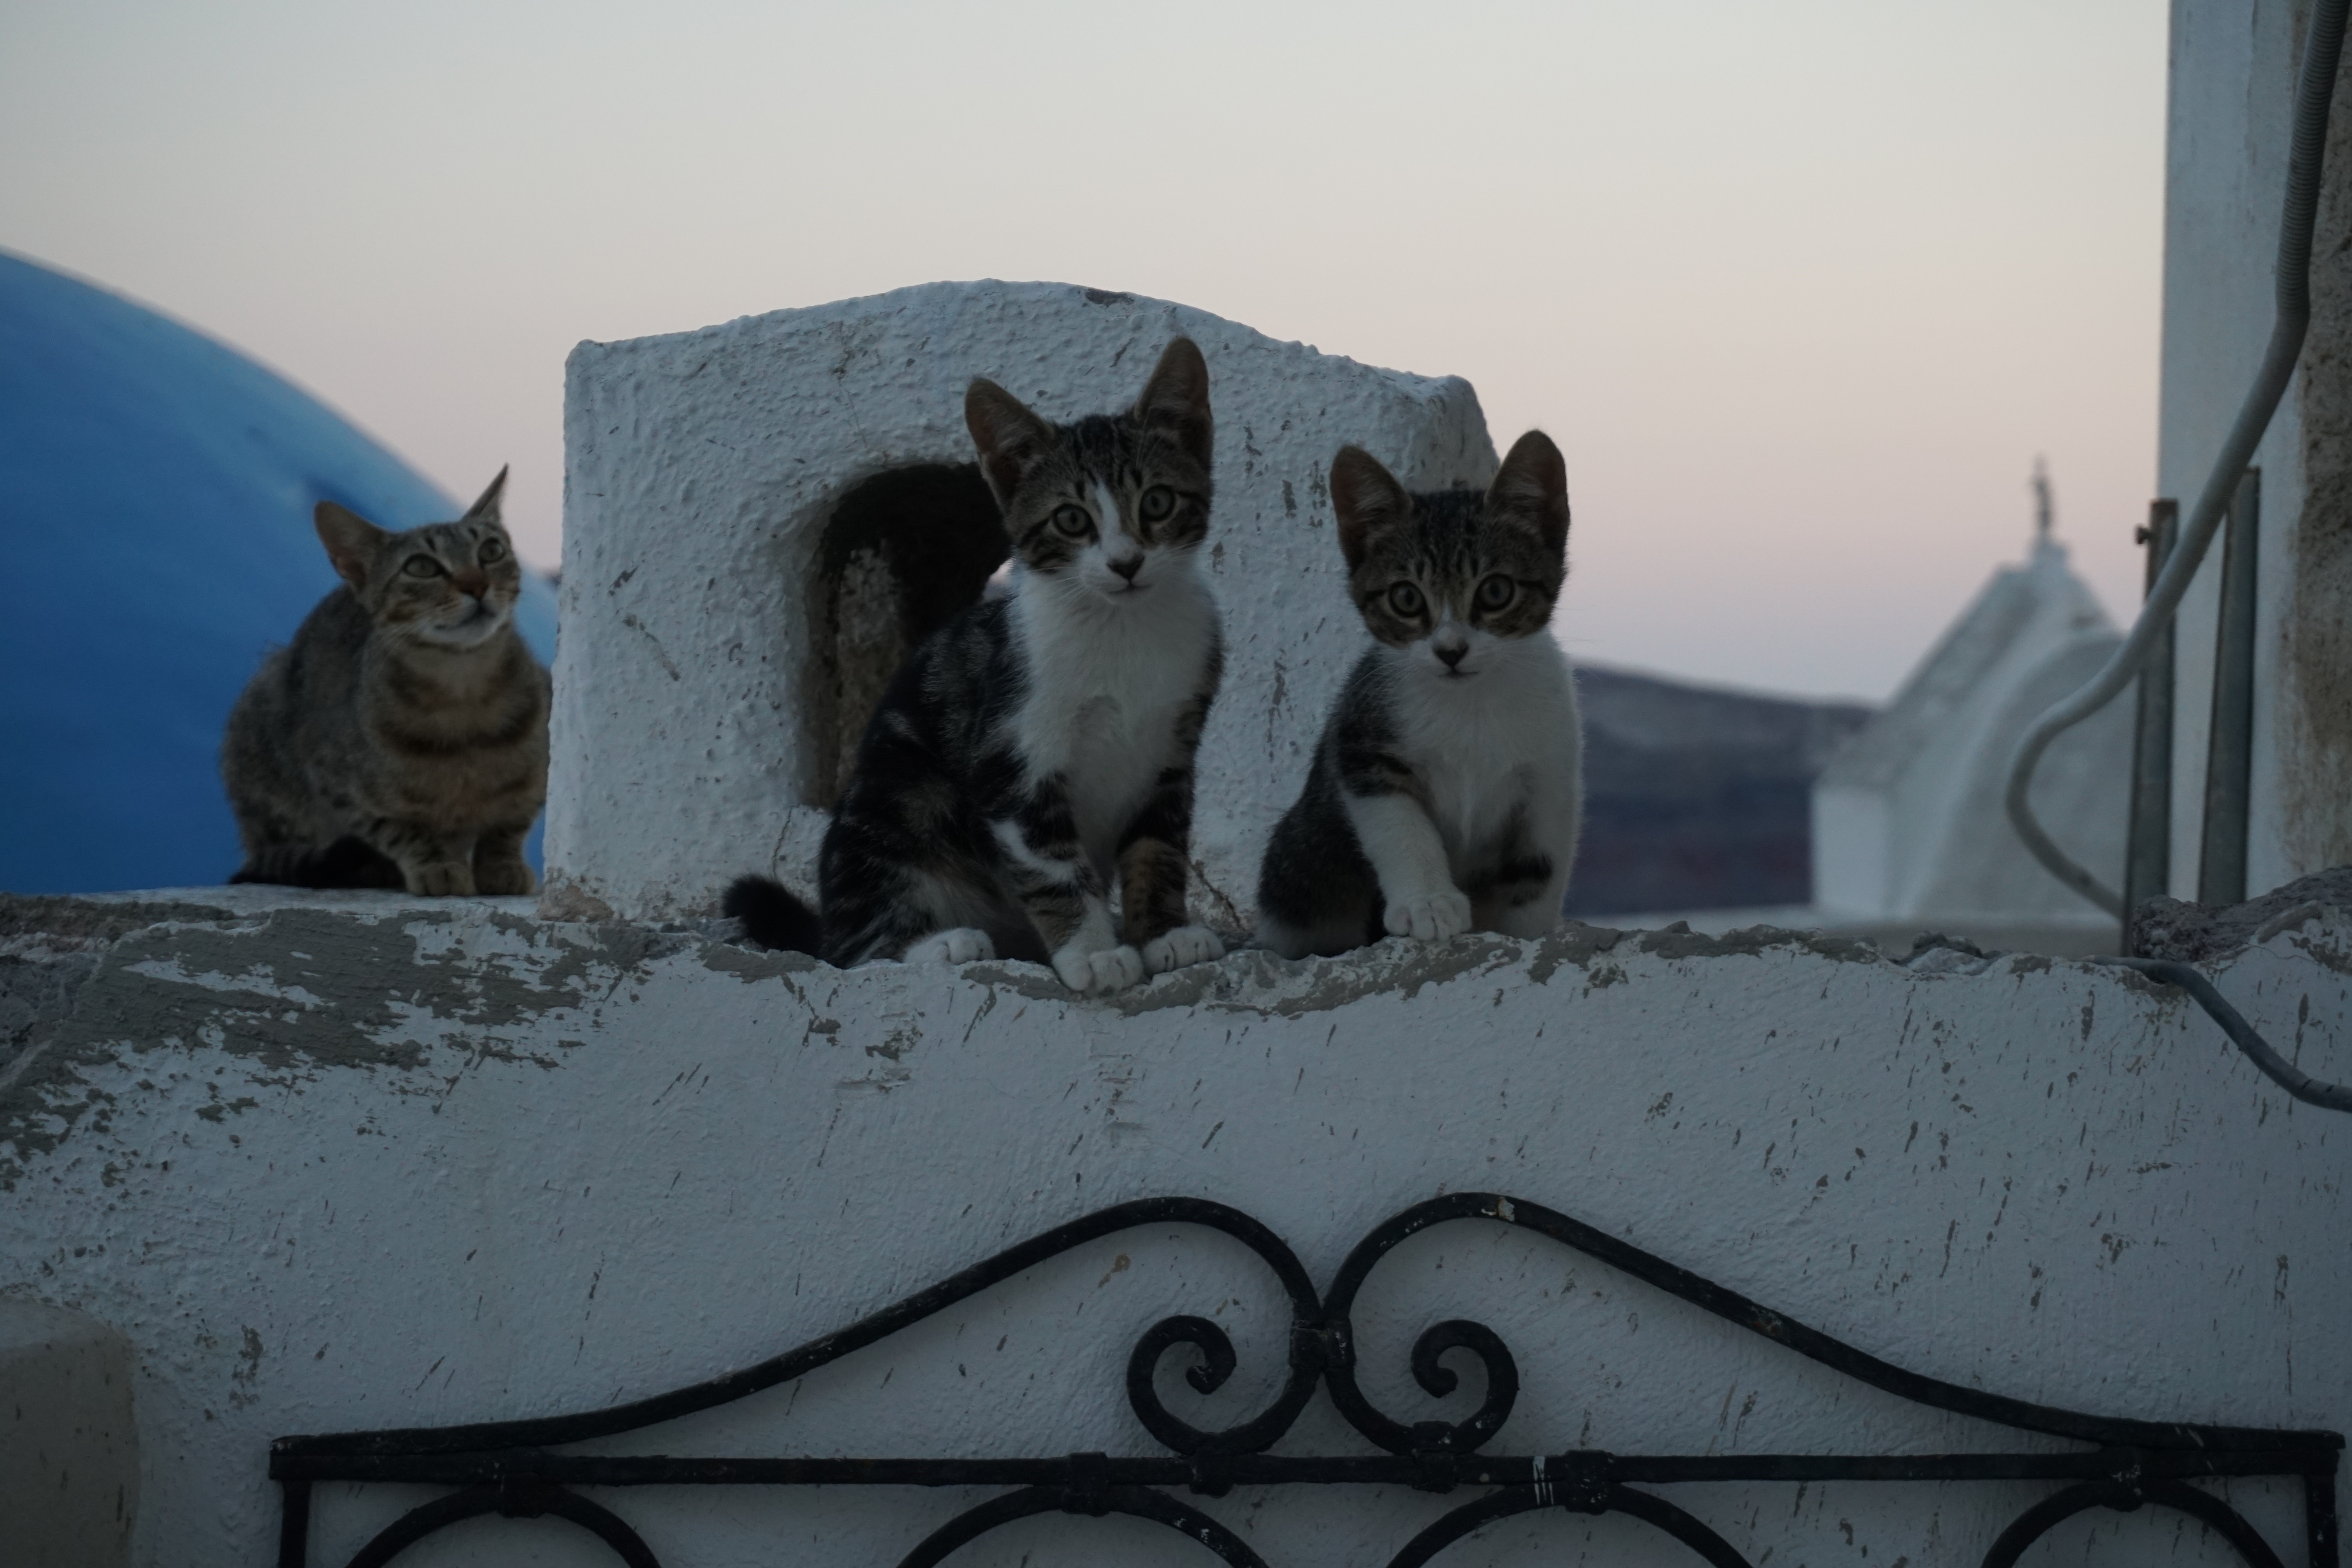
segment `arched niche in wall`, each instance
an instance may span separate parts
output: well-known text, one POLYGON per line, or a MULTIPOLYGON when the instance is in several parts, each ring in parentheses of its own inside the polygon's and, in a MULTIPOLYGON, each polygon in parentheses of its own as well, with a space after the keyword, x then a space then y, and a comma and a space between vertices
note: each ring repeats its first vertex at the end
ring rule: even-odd
POLYGON ((922 464, 885 470, 850 487, 836 503, 821 538, 811 591, 812 667, 802 720, 809 805, 831 810, 847 782, 863 732, 891 678, 919 643, 978 598, 1011 550, 999 509, 975 464, 922 464))

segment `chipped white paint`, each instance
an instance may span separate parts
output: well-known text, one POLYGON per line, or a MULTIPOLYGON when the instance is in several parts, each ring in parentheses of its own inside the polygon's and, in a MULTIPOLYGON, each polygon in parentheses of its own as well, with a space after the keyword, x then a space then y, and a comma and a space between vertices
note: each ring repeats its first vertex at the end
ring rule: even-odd
MULTIPOLYGON (((2200 1013, 2116 972, 2033 959, 1928 976, 1832 944, 1655 935, 1601 946, 1576 929, 1535 945, 1480 936, 1296 965, 1249 953, 1167 976, 1109 1003, 1074 1002, 1037 967, 827 968, 638 925, 553 925, 475 904, 344 897, 268 910, 241 893, 242 918, 159 926, 121 938, 0 1103, 0 1293, 75 1308, 122 1332, 136 1350, 142 1479, 136 1563, 196 1568, 267 1561, 274 1521, 266 1444, 287 1432, 507 1417, 599 1406, 715 1374, 834 1328, 1027 1235, 1113 1201, 1163 1193, 1221 1198, 1265 1220, 1326 1283, 1350 1245, 1399 1207, 1445 1190, 1491 1188, 1564 1209, 1902 1365, 2000 1393, 2115 1415, 2352 1428, 2352 1202, 2342 1176, 2352 1122, 2295 1106, 2227 1048, 2200 1013)), ((2029 1445, 1857 1388, 1521 1231, 1475 1223, 1422 1236, 1373 1275, 1358 1321, 1368 1392, 1402 1419, 1468 1407, 1411 1388, 1406 1349, 1438 1317, 1480 1318, 1514 1349, 1525 1387, 1495 1451, 1753 1452, 2029 1445)), ((796 1385, 642 1436, 643 1451, 966 1454, 1153 1451, 1123 1402, 1123 1360, 1145 1326, 1173 1312, 1206 1313, 1234 1333, 1242 1369, 1206 1410, 1222 1421, 1257 1406, 1283 1357, 1283 1303, 1272 1281, 1228 1244, 1152 1229, 1088 1247, 796 1385)), ((1972 1564, 2034 1487, 1676 1488, 1754 1562, 1972 1564)), ((704 1568, 890 1562, 972 1498, 951 1492, 614 1495, 667 1562, 704 1568)), ((2219 984, 2309 1071, 2347 1079, 2352 932, 2315 920, 2217 967, 2219 984)), ((1423 1494, 1331 1489, 1203 1501, 1276 1565, 1378 1563, 1449 1503, 1423 1494)), ((957 1563, 1201 1563, 1196 1548, 1142 1525, 1054 1517, 988 1538, 957 1563)), ((1447 1564, 1684 1562, 1624 1520, 1524 1520, 1453 1549, 1447 1564)), ((2042 1550, 2051 1562, 2221 1563, 2223 1549, 2164 1513, 2080 1519, 2042 1550)), ((402 1563, 599 1562, 561 1525, 488 1522, 402 1563)), ((417 1493, 328 1489, 320 1499, 320 1562, 337 1561, 417 1493)), ((1318 1398, 1285 1451, 1367 1452, 1318 1398)), ((2292 1550, 2292 1493, 2234 1484, 2230 1496, 2292 1550)), ((1163 1376, 1180 1413, 1202 1403, 1163 1376)))
POLYGON ((1229 930, 1249 926, 1264 836, 1302 784, 1324 708, 1362 642, 1331 528, 1325 465, 1342 443, 1363 444, 1414 486, 1486 483, 1497 465, 1474 392, 1465 381, 1392 372, 1280 341, 1185 306, 1053 284, 934 284, 684 333, 576 349, 566 381, 565 567, 547 838, 549 911, 660 918, 710 912, 726 881, 769 867, 809 887, 824 815, 807 807, 798 708, 807 648, 808 581, 824 527, 843 493, 878 472, 910 464, 971 461, 961 398, 971 377, 987 374, 1052 418, 1103 412, 1131 403, 1159 349, 1179 333, 1198 342, 1210 366, 1217 432, 1214 509, 1204 570, 1222 604, 1227 654, 1223 685, 1199 755, 1195 914, 1229 930))

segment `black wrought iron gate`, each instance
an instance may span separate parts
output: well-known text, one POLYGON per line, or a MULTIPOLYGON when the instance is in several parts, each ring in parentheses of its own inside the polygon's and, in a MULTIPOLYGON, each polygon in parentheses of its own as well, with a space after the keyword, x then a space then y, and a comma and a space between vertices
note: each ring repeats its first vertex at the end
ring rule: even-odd
POLYGON ((1252 1547, 1176 1489, 1213 1500, 1237 1487, 1386 1484, 1480 1495, 1435 1519, 1390 1559, 1390 1568, 1416 1568, 1472 1531, 1511 1515, 1544 1509, 1630 1515, 1663 1531, 1718 1568, 1751 1568, 1706 1522, 1643 1487, 1695 1481, 2049 1481, 2060 1485, 2004 1529, 1983 1559, 1985 1568, 2011 1568, 2026 1547, 2063 1520, 2091 1509, 2169 1508, 2200 1519, 2257 1568, 2283 1568, 2280 1555, 2239 1511, 2193 1480, 2232 1476, 2300 1479, 2307 1568, 2338 1568, 2335 1479, 2342 1435, 2095 1416, 1962 1388, 1883 1362, 1557 1211, 1498 1194, 1456 1194, 1412 1206, 1378 1227, 1353 1249, 1322 1296, 1289 1247, 1240 1210, 1203 1199, 1158 1198, 1117 1205, 1048 1231, 835 1333, 728 1375, 600 1412, 503 1423, 282 1437, 273 1445, 269 1473, 283 1488, 280 1568, 308 1568, 311 1489, 320 1481, 430 1483, 457 1489, 395 1520, 350 1559, 350 1568, 375 1568, 436 1529, 484 1514, 564 1519, 596 1534, 631 1568, 659 1568, 655 1553, 618 1514, 577 1490, 659 1486, 996 1486, 1015 1488, 949 1521, 902 1559, 902 1568, 924 1568, 997 1526, 1045 1511, 1137 1516, 1183 1532, 1229 1564, 1265 1568, 1252 1547), (1128 1458, 1086 1452, 1057 1458, 737 1458, 569 1454, 561 1447, 647 1427, 795 1379, 1067 1250, 1126 1228, 1174 1222, 1215 1229, 1248 1246, 1275 1272, 1292 1304, 1285 1385, 1263 1412, 1228 1429, 1202 1431, 1168 1410, 1153 1385, 1163 1354, 1189 1344, 1202 1359, 1184 1375, 1204 1395, 1221 1386, 1238 1364, 1230 1338, 1202 1316, 1171 1316, 1148 1330, 1129 1358, 1126 1392, 1135 1416, 1170 1455, 1128 1458), (1484 1364, 1487 1386, 1478 1409, 1461 1421, 1400 1422, 1375 1407, 1358 1387, 1350 1311, 1371 1268, 1407 1238, 1438 1224, 1470 1219, 1503 1222, 1546 1236, 1848 1376, 1921 1406, 2089 1445, 2071 1452, 1898 1455, 1629 1456, 1590 1450, 1526 1457, 1483 1454, 1517 1401, 1517 1365, 1500 1338, 1479 1322, 1447 1319, 1423 1332, 1411 1354, 1420 1387, 1442 1397, 1458 1383, 1440 1357, 1464 1349, 1484 1364), (1318 1385, 1378 1455, 1272 1455, 1318 1385))

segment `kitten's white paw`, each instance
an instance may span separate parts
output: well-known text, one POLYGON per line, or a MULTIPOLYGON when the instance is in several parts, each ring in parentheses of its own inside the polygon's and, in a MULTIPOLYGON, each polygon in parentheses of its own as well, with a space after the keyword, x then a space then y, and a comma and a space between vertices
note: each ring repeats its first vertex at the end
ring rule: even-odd
POLYGON ((1067 988, 1081 994, 1101 994, 1130 987, 1144 977, 1145 967, 1142 956, 1132 946, 1121 946, 1088 953, 1079 951, 1072 945, 1053 955, 1053 967, 1067 988))
POLYGON ((1186 966, 1215 959, 1223 956, 1223 945, 1215 933, 1204 927, 1187 925, 1172 928, 1142 946, 1140 954, 1146 972, 1155 975, 1186 966))
POLYGON ((986 932, 976 928, 951 928, 921 939, 908 949, 904 961, 909 963, 941 963, 956 965, 996 957, 992 939, 986 932))
POLYGON ((1444 940, 1469 929, 1472 907, 1467 897, 1456 890, 1448 891, 1392 902, 1386 905, 1384 925, 1391 934, 1432 941, 1444 940))

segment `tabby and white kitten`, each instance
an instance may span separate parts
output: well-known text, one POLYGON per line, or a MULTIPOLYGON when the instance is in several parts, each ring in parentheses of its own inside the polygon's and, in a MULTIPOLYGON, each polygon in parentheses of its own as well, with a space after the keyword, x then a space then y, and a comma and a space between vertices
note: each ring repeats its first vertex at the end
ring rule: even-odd
POLYGON ((1515 444, 1489 489, 1409 494, 1374 458, 1351 445, 1334 457, 1329 478, 1351 596, 1376 642, 1356 664, 1322 734, 1303 795, 1276 825, 1260 872, 1258 942, 1287 956, 1342 952, 1391 934, 1437 941, 1472 928, 1532 937, 1555 927, 1575 852, 1580 815, 1580 725, 1569 662, 1547 626, 1565 574, 1564 549, 1570 518, 1563 459, 1549 437, 1531 430, 1515 444))
POLYGON ((232 882, 402 888, 423 894, 521 894, 536 886, 521 848, 546 795, 550 681, 512 625, 522 577, 499 516, 505 469, 460 520, 388 533, 331 501, 318 504, 313 523, 341 582, 306 617, 289 646, 270 653, 231 710, 220 762, 247 859, 232 882))
POLYGON ((1217 609, 1197 563, 1210 513, 1213 426, 1205 361, 1189 340, 1171 342, 1131 411, 1055 425, 985 378, 970 385, 965 419, 1018 559, 1010 594, 971 604, 919 646, 893 680, 866 731, 852 777, 821 847, 821 915, 770 878, 742 877, 723 904, 762 945, 812 953, 843 967, 874 959, 960 963, 994 956, 1047 960, 1073 991, 1102 993, 1223 952, 1213 933, 1184 924, 1194 754, 1223 664, 1217 609), (1121 907, 1115 925, 1108 895, 1115 876, 1121 907))

